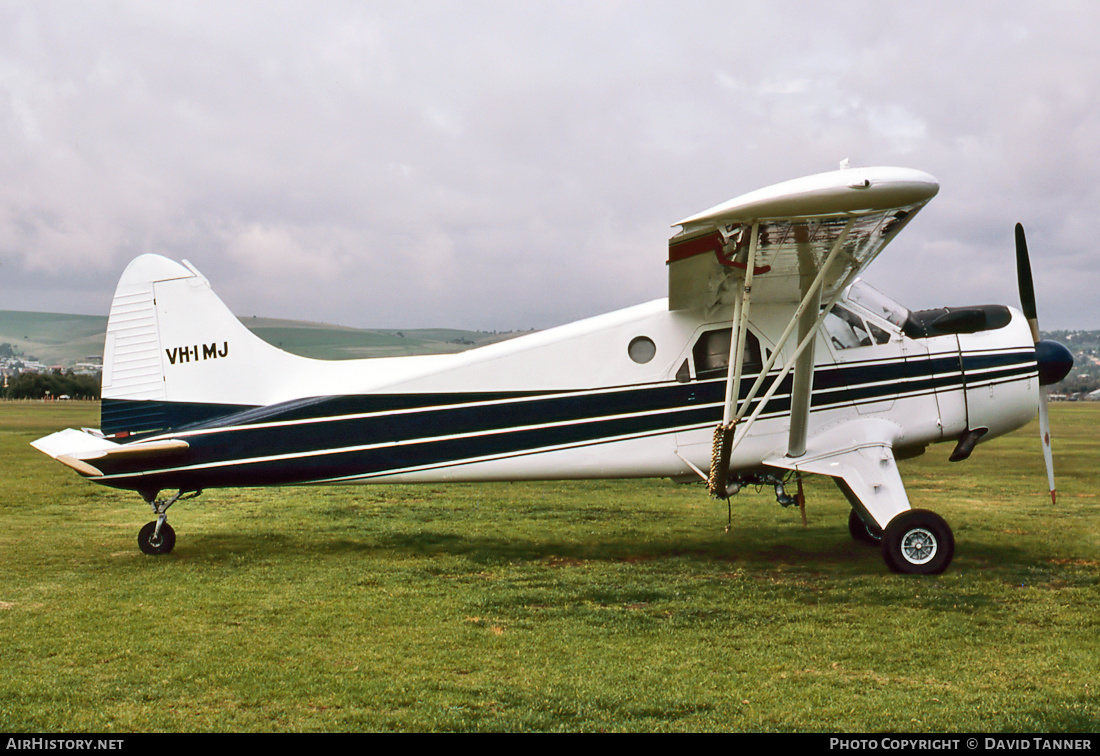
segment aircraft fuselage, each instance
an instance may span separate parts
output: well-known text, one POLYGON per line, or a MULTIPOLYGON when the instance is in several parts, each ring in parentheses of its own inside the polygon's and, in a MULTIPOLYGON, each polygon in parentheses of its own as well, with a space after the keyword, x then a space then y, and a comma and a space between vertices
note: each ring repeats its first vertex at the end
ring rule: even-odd
MULTIPOLYGON (((141 456, 96 462, 103 475, 97 482, 147 493, 167 489, 194 490, 219 487, 324 483, 466 481, 656 477, 688 478, 710 466, 712 430, 721 418, 726 375, 721 355, 728 349, 729 312, 670 311, 664 299, 460 354, 336 362, 296 361, 280 374, 265 370, 263 385, 240 385, 234 403, 112 399, 104 392, 103 433, 127 430, 130 441, 168 438, 186 441, 187 449, 159 459, 153 468, 141 456), (700 341, 717 332, 719 345, 708 352, 700 341), (293 396, 295 385, 310 385, 313 396, 293 396), (135 419, 145 415, 152 426, 145 433, 135 419)), ((1012 311, 1008 322, 993 330, 915 338, 849 301, 841 306, 863 320, 864 343, 843 344, 824 330, 818 336, 809 429, 811 435, 857 416, 886 420, 898 428, 892 444, 898 457, 920 453, 927 444, 954 440, 970 429, 987 428, 983 441, 1019 427, 1034 417, 1038 384, 1034 347, 1020 313, 1012 311)), ((736 448, 733 470, 757 470, 769 455, 784 451, 790 419, 790 376, 763 409, 752 434, 736 448)), ((217 387, 212 370, 232 368, 233 358, 248 359, 247 350, 232 345, 249 335, 239 333, 216 341, 211 359, 180 360, 181 345, 164 350, 170 388, 173 372, 217 387)), ((754 360, 770 353, 788 314, 779 306, 756 307, 750 327, 760 346, 754 360)), ((744 397, 759 371, 747 363, 740 392, 744 397)))

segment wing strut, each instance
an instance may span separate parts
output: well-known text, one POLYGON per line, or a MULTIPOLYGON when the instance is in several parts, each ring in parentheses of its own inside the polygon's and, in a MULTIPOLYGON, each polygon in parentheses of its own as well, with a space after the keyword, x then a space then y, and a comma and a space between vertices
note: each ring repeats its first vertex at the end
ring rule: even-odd
MULTIPOLYGON (((751 279, 759 224, 754 223, 752 242, 749 249, 750 261, 745 271, 746 291, 734 301, 734 332, 731 336, 731 377, 727 379, 727 390, 722 423, 715 428, 711 469, 707 487, 714 496, 725 496, 729 465, 734 450, 745 436, 792 368, 800 364, 801 378, 796 377, 792 401, 791 436, 788 443, 788 456, 799 456, 804 453, 813 374, 813 346, 816 336, 828 312, 859 273, 859 266, 853 266, 822 309, 820 305, 824 282, 829 271, 841 253, 856 218, 852 217, 836 240, 813 281, 805 289, 799 305, 746 397, 738 402, 740 377, 744 346, 744 331, 747 327, 747 315, 742 300, 746 294, 751 295, 751 279), (799 330, 799 342, 794 353, 785 363, 749 417, 735 435, 738 424, 744 417, 797 325, 799 330)), ((812 264, 812 258, 807 255, 803 284, 812 264)))
POLYGON ((759 239, 759 222, 753 222, 751 229, 751 236, 740 295, 735 298, 733 316, 722 423, 715 427, 710 475, 708 479, 708 488, 715 496, 725 492, 732 448, 733 431, 737 421, 732 417, 739 396, 749 311, 751 303, 751 290, 759 239))
POLYGON ((724 411, 722 425, 729 425, 732 419, 733 409, 738 397, 743 366, 743 358, 746 339, 746 333, 751 300, 751 289, 759 237, 759 223, 753 223, 751 231, 751 235, 742 291, 742 295, 735 300, 734 330, 731 336, 730 369, 727 374, 724 411))
MULTIPOLYGON (((809 346, 802 352, 795 365, 792 383, 790 424, 787 457, 800 457, 805 454, 812 393, 816 339, 810 339, 809 346)), ((812 252, 806 244, 800 244, 798 250, 801 298, 808 305, 797 314, 799 343, 815 332, 814 323, 821 309, 821 287, 813 285, 814 260, 812 252)))

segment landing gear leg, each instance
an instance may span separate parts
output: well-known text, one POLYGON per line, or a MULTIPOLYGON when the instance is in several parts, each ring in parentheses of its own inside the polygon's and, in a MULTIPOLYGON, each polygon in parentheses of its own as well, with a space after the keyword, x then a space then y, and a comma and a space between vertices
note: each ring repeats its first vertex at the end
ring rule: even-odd
POLYGON ((171 552, 174 547, 176 540, 174 529, 167 523, 167 510, 176 502, 182 499, 193 498, 202 492, 197 491, 186 494, 181 491, 167 499, 159 499, 147 500, 158 519, 143 526, 139 532, 138 541, 139 548, 143 553, 151 555, 162 555, 171 552))
POLYGON ((873 528, 867 524, 854 508, 850 512, 848 525, 850 534, 853 539, 860 543, 871 546, 880 547, 881 543, 882 531, 876 526, 873 528))

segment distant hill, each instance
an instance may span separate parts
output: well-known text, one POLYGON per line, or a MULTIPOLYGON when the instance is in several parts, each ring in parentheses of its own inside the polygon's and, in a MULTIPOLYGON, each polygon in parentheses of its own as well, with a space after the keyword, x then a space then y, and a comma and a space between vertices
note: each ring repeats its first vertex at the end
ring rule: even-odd
MULTIPOLYGON (((518 336, 521 332, 495 333, 454 329, 403 329, 371 330, 317 323, 254 317, 240 319, 249 329, 269 343, 294 354, 319 359, 344 359, 456 352, 518 336)), ((0 311, 0 344, 7 344, 23 358, 36 360, 51 366, 69 367, 102 356, 108 317, 9 311, 0 311)))
POLYGON ((257 317, 247 317, 240 319, 251 331, 269 343, 294 354, 319 359, 351 359, 373 357, 452 353, 512 338, 524 332, 486 332, 455 329, 363 329, 325 324, 257 317))
POLYGON ((107 316, 90 316, 26 312, 0 311, 0 344, 8 343, 23 356, 50 365, 70 366, 94 356, 97 360, 102 357, 107 321, 107 316))

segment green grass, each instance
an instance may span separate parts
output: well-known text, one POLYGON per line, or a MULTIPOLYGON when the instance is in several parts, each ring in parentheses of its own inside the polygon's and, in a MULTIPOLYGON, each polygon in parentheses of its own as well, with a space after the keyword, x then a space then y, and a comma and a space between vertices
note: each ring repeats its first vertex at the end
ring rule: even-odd
POLYGON ((1035 427, 979 447, 968 462, 952 466, 947 444, 902 465, 914 506, 936 509, 953 525, 959 548, 948 574, 933 578, 891 575, 875 550, 854 544, 846 530, 847 505, 831 483, 814 480, 808 488, 807 527, 766 492, 735 497, 729 534, 725 504, 710 501, 699 487, 651 481, 210 491, 170 511, 180 541, 167 557, 145 557, 136 548, 136 531, 151 516, 136 496, 92 485, 26 446, 36 436, 66 426, 97 425, 96 404, 0 404, 0 635, 0 731, 597 731, 915 731, 1094 732, 1100 724, 1096 669, 1100 668, 1100 546, 1096 491, 1100 405, 1053 406, 1060 500, 1049 503, 1035 427))

